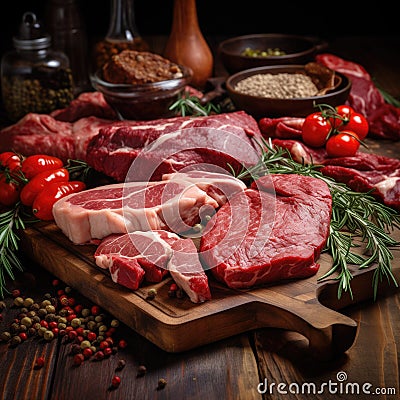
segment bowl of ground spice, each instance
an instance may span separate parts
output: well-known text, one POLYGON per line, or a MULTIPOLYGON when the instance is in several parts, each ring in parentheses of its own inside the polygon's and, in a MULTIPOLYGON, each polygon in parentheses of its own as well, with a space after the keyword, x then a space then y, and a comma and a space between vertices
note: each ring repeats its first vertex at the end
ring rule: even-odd
POLYGON ((91 75, 91 82, 94 89, 101 92, 109 105, 114 109, 121 120, 149 120, 174 116, 175 111, 170 110, 171 105, 182 95, 191 81, 193 74, 191 69, 173 62, 155 53, 130 50, 125 50, 113 56, 108 63, 91 75))
POLYGON ((349 95, 351 87, 351 81, 344 75, 313 63, 302 65, 269 66, 254 68, 238 72, 228 77, 226 81, 226 89, 236 109, 245 111, 257 119, 264 117, 283 117, 287 116, 304 117, 316 110, 318 104, 327 104, 333 106, 345 103, 349 95))

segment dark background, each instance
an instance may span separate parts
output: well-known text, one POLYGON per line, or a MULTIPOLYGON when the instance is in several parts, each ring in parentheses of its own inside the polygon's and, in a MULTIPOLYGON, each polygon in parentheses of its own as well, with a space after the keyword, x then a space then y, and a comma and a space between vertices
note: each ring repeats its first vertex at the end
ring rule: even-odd
MULTIPOLYGON (((205 36, 214 35, 232 36, 255 33, 291 33, 316 35, 328 40, 337 36, 380 35, 400 35, 399 16, 389 2, 373 2, 374 7, 368 7, 367 2, 323 1, 246 0, 234 2, 230 0, 196 0, 200 27, 205 36)), ((141 35, 168 35, 171 28, 173 0, 133 0, 134 4, 136 24, 141 35)), ((16 32, 24 11, 32 11, 44 20, 44 11, 48 0, 15 0, 13 1, 2 1, 0 6, 1 42, 1 53, 12 48, 12 37, 16 32)), ((77 0, 85 23, 85 28, 90 42, 105 35, 107 31, 110 15, 110 0, 77 0)))

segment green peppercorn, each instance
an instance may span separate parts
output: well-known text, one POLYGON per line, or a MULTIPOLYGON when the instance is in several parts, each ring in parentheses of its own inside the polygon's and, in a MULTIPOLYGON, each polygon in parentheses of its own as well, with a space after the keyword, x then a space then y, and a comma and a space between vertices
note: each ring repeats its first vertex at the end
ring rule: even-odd
POLYGON ((13 300, 15 301, 13 302, 15 306, 20 307, 24 306, 23 305, 24 299, 21 297, 17 297, 13 300))
POLYGON ((164 389, 167 383, 167 382, 164 378, 160 378, 158 382, 157 390, 159 390, 164 389))
POLYGON ((46 341, 50 341, 54 339, 54 333, 51 331, 50 330, 46 330, 43 335, 43 337, 46 341))
POLYGON ((41 326, 38 331, 38 335, 42 337, 44 336, 44 334, 47 330, 47 328, 46 328, 42 326, 41 326))
POLYGON ((81 324, 81 322, 79 318, 73 318, 70 323, 70 325, 74 328, 78 328, 81 324))
POLYGON ((0 334, 0 340, 7 342, 11 339, 11 333, 7 331, 5 331, 0 334))
POLYGON ((157 290, 154 288, 152 288, 148 290, 147 295, 147 299, 151 299, 150 300, 155 298, 157 294, 157 290))
POLYGON ((80 346, 82 349, 87 348, 89 348, 91 345, 90 341, 86 340, 83 340, 80 345, 80 346))
POLYGON ((21 324, 24 325, 29 328, 30 327, 32 326, 32 319, 29 317, 27 316, 21 319, 21 324))
POLYGON ((110 324, 112 325, 110 326, 115 328, 119 326, 119 321, 115 319, 113 319, 110 324))
POLYGON ((87 317, 89 316, 91 312, 90 309, 85 308, 84 310, 83 308, 81 313, 83 317, 87 317))
POLYGON ((56 310, 55 309, 54 305, 50 304, 48 305, 46 305, 45 308, 48 313, 54 314, 56 310))
POLYGON ((34 304, 34 300, 33 299, 28 297, 29 298, 25 298, 23 302, 24 307, 28 307, 27 308, 32 306, 34 304))

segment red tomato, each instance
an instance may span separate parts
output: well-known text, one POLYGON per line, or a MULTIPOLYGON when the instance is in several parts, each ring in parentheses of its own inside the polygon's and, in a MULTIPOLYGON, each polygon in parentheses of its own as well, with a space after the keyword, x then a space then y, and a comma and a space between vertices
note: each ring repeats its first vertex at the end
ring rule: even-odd
POLYGON ((328 136, 332 128, 332 127, 328 119, 323 116, 321 112, 316 112, 307 116, 304 121, 302 127, 302 138, 305 144, 314 147, 322 147, 325 143, 328 136))
POLYGON ((350 157, 355 155, 359 148, 360 144, 359 139, 355 133, 351 131, 343 131, 339 133, 330 137, 326 144, 326 149, 328 156, 333 157, 350 157))
POLYGON ((1 174, 0 179, 0 204, 4 206, 11 206, 17 203, 19 199, 20 187, 18 184, 13 181, 9 181, 6 176, 7 175, 1 174))
POLYGON ((53 182, 67 182, 69 179, 69 173, 67 169, 63 168, 53 170, 40 172, 36 175, 22 188, 20 196, 21 200, 21 203, 27 206, 31 206, 35 198, 40 191, 47 186, 48 183, 53 182))
POLYGON ((43 190, 39 192, 34 200, 32 207, 33 213, 36 217, 42 220, 49 221, 54 219, 52 211, 55 202, 64 197, 72 193, 80 192, 86 188, 85 182, 77 181, 70 181, 68 182, 50 182, 43 190))
POLYGON ((349 130, 357 134, 358 138, 362 140, 367 136, 369 129, 369 125, 367 120, 361 113, 352 112, 347 119, 342 122, 337 128, 340 131, 349 130))
POLYGON ((0 154, 0 166, 8 168, 10 172, 14 172, 19 170, 21 167, 21 160, 18 154, 17 154, 13 152, 4 152, 0 154))
POLYGON ((57 157, 42 154, 29 156, 24 159, 22 163, 22 171, 27 179, 31 179, 40 172, 57 169, 63 167, 63 161, 57 157))

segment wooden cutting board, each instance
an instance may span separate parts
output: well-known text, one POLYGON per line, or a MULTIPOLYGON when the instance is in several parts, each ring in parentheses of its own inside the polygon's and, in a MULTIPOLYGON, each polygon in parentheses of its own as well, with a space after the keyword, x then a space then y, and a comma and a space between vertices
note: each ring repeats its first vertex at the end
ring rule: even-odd
MULTIPOLYGON (((373 296, 372 283, 373 267, 360 271, 355 269, 352 281, 353 298, 346 292, 338 300, 337 289, 337 281, 330 279, 322 282, 317 279, 331 268, 331 257, 324 253, 320 259, 321 266, 318 275, 305 279, 295 280, 249 290, 236 290, 230 289, 210 278, 212 300, 201 304, 194 304, 186 297, 180 299, 168 297, 168 289, 173 280, 166 278, 162 283, 146 285, 134 292, 113 282, 108 274, 94 264, 94 245, 73 245, 54 223, 41 223, 25 230, 21 240, 21 248, 27 255, 54 275, 84 295, 162 349, 168 352, 181 352, 207 344, 243 332, 265 327, 281 328, 298 332, 308 338, 311 351, 318 357, 329 358, 350 348, 354 341, 358 323, 337 311, 349 305, 363 301, 373 296), (154 288, 158 291, 155 299, 147 300, 148 288, 154 288)), ((400 249, 396 248, 394 252, 393 270, 397 281, 400 282, 400 249)), ((397 289, 394 284, 383 281, 378 294, 383 295, 397 289)), ((395 237, 400 238, 399 232, 395 231, 395 237)))

